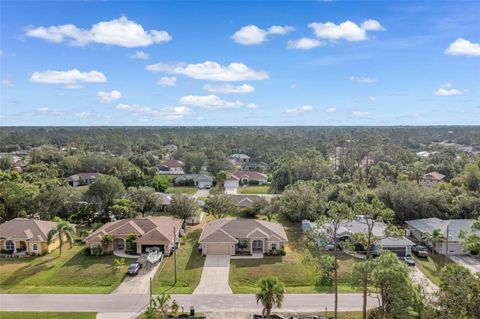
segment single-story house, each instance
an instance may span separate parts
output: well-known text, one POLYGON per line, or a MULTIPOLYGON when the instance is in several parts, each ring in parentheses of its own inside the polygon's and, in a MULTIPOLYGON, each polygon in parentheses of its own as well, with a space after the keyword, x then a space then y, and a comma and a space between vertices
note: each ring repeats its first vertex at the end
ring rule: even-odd
MULTIPOLYGON (((460 255, 469 253, 464 250, 459 237, 460 230, 466 231, 470 231, 471 227, 475 220, 473 219, 456 219, 444 220, 435 217, 431 218, 411 220, 406 221, 411 237, 421 242, 424 233, 431 233, 438 228, 446 239, 448 232, 448 255, 460 255)), ((446 253, 447 244, 444 239, 437 244, 435 250, 442 255, 446 253)), ((432 243, 426 243, 430 245, 432 243)))
POLYGON ((95 182, 96 178, 103 175, 104 174, 98 173, 88 173, 83 172, 85 173, 79 173, 72 175, 67 178, 67 181, 70 186, 75 187, 86 185, 90 185, 95 182))
POLYGON ((239 164, 247 162, 250 160, 250 156, 249 156, 245 154, 233 154, 228 157, 228 161, 229 161, 233 164, 239 164))
POLYGON ((94 248, 99 246, 108 252, 116 250, 124 251, 128 250, 127 245, 127 238, 132 232, 138 236, 135 242, 136 252, 138 254, 144 253, 148 247, 157 247, 168 256, 175 246, 179 244, 179 238, 182 231, 183 220, 169 216, 159 216, 158 217, 132 218, 119 220, 107 223, 91 234, 86 239, 86 243, 87 247, 94 248), (107 247, 102 247, 102 237, 110 234, 113 238, 113 243, 107 247))
POLYGON ((211 187, 213 184, 213 177, 208 175, 202 174, 185 174, 175 178, 174 183, 177 185, 193 185, 199 188, 211 187))
POLYGON ((248 161, 249 162, 242 163, 241 166, 241 170, 244 171, 267 171, 269 167, 267 163, 262 162, 248 161))
POLYGON ((256 195, 251 195, 233 194, 229 194, 228 196, 231 201, 239 208, 250 207, 254 205, 254 203, 262 199, 262 196, 256 195))
POLYGON ((182 161, 176 160, 166 160, 168 161, 164 161, 159 167, 159 170, 163 172, 168 172, 172 174, 184 174, 184 169, 183 171, 184 164, 182 161))
POLYGON ((164 212, 168 211, 168 209, 170 205, 172 200, 172 196, 168 194, 158 192, 156 193, 159 199, 160 204, 159 207, 159 211, 164 212))
POLYGON ((423 176, 421 181, 421 185, 428 187, 433 187, 437 185, 440 182, 445 179, 446 176, 440 173, 436 172, 431 172, 424 175, 423 176))
POLYGON ((279 251, 283 251, 285 243, 288 241, 285 231, 282 225, 277 223, 253 219, 245 219, 223 218, 207 222, 202 231, 199 241, 201 249, 203 255, 236 255, 237 253, 256 254, 254 253, 262 254, 268 252, 279 251))
POLYGON ((33 219, 21 218, 16 218, 0 224, 0 247, 2 251, 19 254, 34 253, 38 254, 49 253, 59 247, 59 237, 55 236, 50 244, 47 243, 48 239, 48 233, 57 226, 56 222, 33 219))
POLYGON ((232 174, 227 174, 227 177, 224 183, 225 193, 230 194, 236 194, 238 189, 239 185, 240 178, 237 177, 232 174))
POLYGON ((253 171, 246 171, 238 170, 234 172, 230 175, 237 177, 239 180, 239 184, 242 185, 247 185, 252 184, 261 185, 266 184, 268 179, 267 175, 259 172, 253 171))
MULTIPOLYGON (((402 257, 411 255, 411 249, 415 244, 410 240, 403 236, 401 237, 391 237, 385 236, 386 224, 382 223, 376 223, 373 229, 374 236, 381 238, 377 244, 372 249, 373 254, 379 254, 382 249, 389 250, 402 257)), ((337 243, 351 238, 353 234, 358 233, 367 234, 367 226, 365 222, 365 217, 361 216, 357 216, 356 218, 350 221, 344 221, 341 223, 336 235, 337 243)), ((325 238, 321 227, 314 222, 303 220, 302 223, 302 230, 305 232, 314 232, 317 245, 323 247, 328 244, 333 244, 329 238, 325 238)))

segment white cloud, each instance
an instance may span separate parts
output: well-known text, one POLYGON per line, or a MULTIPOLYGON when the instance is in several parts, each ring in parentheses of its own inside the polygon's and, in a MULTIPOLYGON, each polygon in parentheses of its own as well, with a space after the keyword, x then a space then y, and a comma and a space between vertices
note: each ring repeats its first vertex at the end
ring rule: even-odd
POLYGON ((86 118, 84 117, 88 117, 92 114, 89 112, 79 112, 75 114, 77 117, 86 118))
POLYGON ((250 103, 245 106, 245 107, 249 109, 257 109, 258 107, 259 106, 254 103, 250 103))
POLYGON ((143 51, 136 51, 128 56, 133 59, 138 59, 145 60, 149 58, 149 54, 143 51))
POLYGON ((353 111, 352 114, 353 116, 358 117, 365 117, 370 115, 371 114, 370 112, 362 111, 353 111))
POLYGON ((39 38, 56 43, 67 41, 72 45, 83 46, 92 43, 97 43, 109 45, 114 45, 131 48, 134 47, 142 47, 149 46, 155 43, 169 42, 172 38, 166 31, 151 30, 145 31, 141 25, 127 19, 127 17, 122 17, 109 21, 102 21, 94 25, 89 29, 81 29, 72 24, 46 27, 28 27, 26 30, 26 36, 39 38))
POLYGON ((453 55, 458 56, 456 55, 471 56, 480 56, 480 44, 478 43, 473 43, 468 40, 462 38, 458 38, 452 43, 449 46, 445 51, 445 54, 449 55, 453 55))
POLYGON ((377 81, 375 78, 363 76, 350 76, 349 79, 356 82, 369 84, 374 83, 377 81))
POLYGON ((263 43, 267 40, 268 35, 283 35, 289 32, 293 31, 293 28, 288 26, 275 26, 277 25, 272 26, 266 30, 258 27, 254 25, 249 25, 243 27, 239 30, 234 33, 231 38, 236 42, 240 44, 247 45, 255 45, 263 43))
POLYGON ((104 103, 110 103, 121 98, 122 96, 121 92, 117 91, 118 90, 114 90, 110 92, 99 91, 97 94, 97 98, 99 102, 104 103))
POLYGON ((463 93, 463 91, 453 88, 451 83, 448 83, 441 85, 439 89, 434 93, 434 95, 439 96, 446 96, 459 95, 463 93))
POLYGON ((321 23, 317 22, 310 23, 308 26, 313 29, 316 36, 321 39, 331 40, 362 41, 368 39, 366 31, 380 31, 384 30, 384 29, 379 22, 375 20, 370 19, 363 22, 360 26, 353 22, 348 20, 343 22, 338 25, 332 22, 321 23))
POLYGON ((2 85, 9 87, 13 87, 14 85, 12 81, 7 79, 3 79, 1 83, 2 83, 2 85))
POLYGON ((64 112, 51 110, 47 107, 39 107, 41 108, 37 108, 36 112, 30 113, 28 113, 28 116, 62 116, 67 114, 64 112))
POLYGON ((171 77, 165 76, 163 77, 161 77, 157 82, 158 85, 165 87, 172 87, 176 85, 176 77, 172 76, 171 77))
POLYGON ((252 93, 256 90, 253 86, 246 84, 239 85, 237 86, 227 84, 219 85, 215 85, 207 84, 203 86, 204 90, 211 93, 230 94, 243 94, 252 93))
POLYGON ((370 101, 374 101, 377 99, 373 96, 369 96, 368 98, 370 101))
POLYGON ((365 20, 361 25, 361 28, 367 31, 383 31, 387 30, 376 20, 372 19, 367 19, 369 20, 365 20))
POLYGON ((129 112, 133 116, 139 116, 145 119, 150 117, 154 117, 168 120, 172 120, 181 119, 190 114, 191 114, 191 109, 182 106, 172 107, 158 108, 154 108, 143 106, 136 104, 117 104, 115 107, 116 109, 129 112))
POLYGON ((308 38, 300 38, 300 39, 288 41, 287 46, 288 49, 301 49, 306 50, 315 48, 324 45, 323 43, 316 39, 308 38))
POLYGON ((218 62, 206 61, 204 63, 194 64, 187 64, 183 63, 171 64, 160 63, 147 65, 146 70, 153 72, 162 72, 172 74, 181 74, 195 79, 202 80, 220 81, 224 82, 235 81, 258 80, 264 80, 269 78, 269 74, 264 71, 258 71, 251 69, 243 63, 231 63, 227 66, 220 65, 218 62))
POLYGON ((330 112, 331 113, 336 112, 337 109, 334 107, 330 107, 326 109, 326 112, 330 112))
POLYGON ((94 70, 87 72, 82 72, 77 69, 73 69, 68 71, 56 71, 50 70, 39 72, 34 72, 31 76, 31 81, 36 83, 57 84, 63 84, 70 88, 76 88, 81 87, 80 83, 103 83, 107 81, 107 79, 103 73, 94 70))
POLYGON ((241 107, 245 104, 240 101, 226 101, 215 95, 200 96, 188 95, 189 96, 184 96, 179 99, 179 104, 202 108, 210 110, 224 109, 233 108, 237 108, 241 107))
POLYGON ((310 112, 314 110, 313 106, 311 106, 305 105, 307 106, 303 106, 296 108, 287 109, 286 112, 287 114, 294 115, 299 115, 304 114, 310 112))

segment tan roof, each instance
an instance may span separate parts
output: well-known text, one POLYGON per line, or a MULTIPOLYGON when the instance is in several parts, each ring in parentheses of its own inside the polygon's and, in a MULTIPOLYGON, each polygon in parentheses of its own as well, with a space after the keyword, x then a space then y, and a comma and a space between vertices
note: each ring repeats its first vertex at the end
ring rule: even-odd
POLYGON ((440 173, 436 172, 431 172, 426 174, 422 177, 425 179, 433 179, 438 181, 443 180, 446 176, 440 173))
POLYGON ((47 241, 48 233, 50 230, 56 227, 57 223, 55 222, 39 220, 23 218, 16 218, 0 225, 0 238, 13 239, 24 240, 47 241))
POLYGON ((147 241, 151 242, 168 240, 173 242, 174 234, 174 227, 178 237, 178 232, 179 232, 183 223, 183 220, 170 216, 158 216, 154 217, 150 217, 130 219, 123 219, 105 224, 86 238, 87 244, 100 242, 103 236, 108 234, 117 237, 125 238, 131 233, 135 233, 139 238, 137 242, 147 241))
POLYGON ((222 232, 235 239, 242 239, 250 237, 254 237, 262 235, 268 239, 274 236, 284 241, 288 241, 284 228, 281 224, 255 219, 242 219, 224 218, 211 221, 206 224, 203 229, 199 241, 201 243, 210 243, 221 242, 217 239, 223 238, 220 232, 222 232))
POLYGON ((178 160, 168 160, 164 162, 160 165, 171 168, 176 167, 183 167, 184 165, 184 163, 178 160))
POLYGON ((252 206, 254 203, 262 199, 262 197, 258 195, 253 195, 233 194, 229 194, 228 196, 231 201, 236 205, 240 207, 252 206))
POLYGON ((247 178, 251 180, 260 180, 267 179, 267 175, 264 174, 256 171, 248 171, 238 170, 234 172, 233 171, 232 175, 235 176, 240 179, 245 178, 247 178))

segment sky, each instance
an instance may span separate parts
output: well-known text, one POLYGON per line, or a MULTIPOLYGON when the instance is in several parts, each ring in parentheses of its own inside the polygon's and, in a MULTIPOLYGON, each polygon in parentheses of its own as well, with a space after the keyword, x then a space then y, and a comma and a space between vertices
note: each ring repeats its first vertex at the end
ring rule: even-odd
POLYGON ((480 1, 154 1, 2 1, 0 5, 0 61, 1 67, 0 126, 90 126, 103 125, 140 126, 349 125, 480 125, 480 1))

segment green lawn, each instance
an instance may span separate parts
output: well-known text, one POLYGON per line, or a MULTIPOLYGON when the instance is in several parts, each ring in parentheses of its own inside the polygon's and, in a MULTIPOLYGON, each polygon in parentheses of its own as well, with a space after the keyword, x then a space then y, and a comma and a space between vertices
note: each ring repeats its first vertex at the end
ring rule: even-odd
POLYGON ((60 258, 58 250, 47 255, 39 257, 35 257, 8 259, 0 259, 0 290, 3 293, 61 293, 71 294, 92 293, 110 293, 118 286, 123 279, 130 260, 126 260, 126 265, 122 266, 117 270, 114 264, 115 257, 111 255, 98 257, 84 255, 82 246, 75 246, 71 249, 65 247, 60 258))
MULTIPOLYGON (((433 256, 431 252, 428 259, 424 258, 419 258, 415 256, 416 265, 435 285, 440 286, 440 274, 441 270, 445 264, 443 255, 434 255, 433 256)), ((451 263, 449 259, 446 264, 451 263)))
POLYGON ((184 194, 191 195, 195 194, 198 190, 196 187, 182 186, 173 186, 167 188, 166 193, 171 194, 184 194))
POLYGON ((198 284, 199 283, 205 259, 198 251, 197 246, 198 239, 201 233, 201 229, 197 228, 188 231, 184 241, 177 251, 176 259, 177 263, 177 283, 174 282, 174 256, 167 257, 155 275, 153 282, 153 292, 156 294, 160 294, 166 291, 170 294, 191 294, 198 284))
MULTIPOLYGON (((314 263, 310 262, 305 262, 306 257, 310 257, 314 254, 321 253, 316 249, 306 250, 305 237, 300 228, 299 224, 283 222, 286 230, 289 241, 286 247, 286 256, 270 257, 265 257, 262 259, 237 259, 231 260, 229 283, 234 293, 253 293, 257 291, 256 284, 260 278, 269 275, 277 276, 285 284, 287 293, 301 293, 332 292, 333 288, 331 284, 325 284, 321 282, 320 277, 316 272, 314 263)), ((355 291, 351 286, 351 281, 350 276, 355 259, 347 254, 340 253, 339 262, 340 267, 339 272, 339 291, 344 292, 351 292, 355 291)))
POLYGON ((253 186, 239 187, 236 191, 240 194, 269 194, 270 186, 266 185, 261 185, 263 186, 253 186))
POLYGON ((86 313, 78 313, 56 312, 0 312, 0 319, 96 319, 96 313, 84 312, 86 313))

